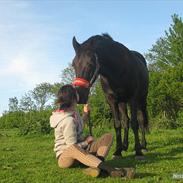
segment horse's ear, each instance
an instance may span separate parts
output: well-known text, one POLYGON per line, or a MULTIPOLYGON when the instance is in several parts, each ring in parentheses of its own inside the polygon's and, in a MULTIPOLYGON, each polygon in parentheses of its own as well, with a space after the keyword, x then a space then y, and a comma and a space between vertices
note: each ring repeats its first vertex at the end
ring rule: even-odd
POLYGON ((72 41, 74 49, 75 49, 75 53, 76 52, 79 50, 80 46, 80 45, 77 41, 75 37, 76 36, 74 36, 72 41))

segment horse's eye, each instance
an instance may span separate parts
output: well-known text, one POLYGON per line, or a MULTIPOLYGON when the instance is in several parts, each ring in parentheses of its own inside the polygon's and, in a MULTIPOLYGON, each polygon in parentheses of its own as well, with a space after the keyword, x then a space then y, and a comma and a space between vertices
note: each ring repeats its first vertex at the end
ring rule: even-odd
POLYGON ((90 62, 89 62, 85 65, 89 66, 93 66, 94 65, 90 62))

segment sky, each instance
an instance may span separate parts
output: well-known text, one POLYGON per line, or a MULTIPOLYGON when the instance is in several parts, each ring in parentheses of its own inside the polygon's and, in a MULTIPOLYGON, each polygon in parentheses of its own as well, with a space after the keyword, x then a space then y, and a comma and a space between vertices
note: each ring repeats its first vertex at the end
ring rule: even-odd
POLYGON ((35 88, 37 84, 44 82, 48 82, 52 84, 61 81, 61 73, 72 61, 75 54, 72 45, 72 39, 74 35, 80 44, 90 37, 97 34, 108 33, 117 41, 122 43, 130 49, 137 50, 143 54, 147 52, 157 40, 164 35, 164 31, 167 30, 172 22, 171 16, 175 13, 183 18, 183 1, 179 0, 106 0, 64 0, 24 0, 20 1, 14 0, 0 0, 0 115, 8 108, 9 98, 16 97, 19 99, 27 92, 35 88))

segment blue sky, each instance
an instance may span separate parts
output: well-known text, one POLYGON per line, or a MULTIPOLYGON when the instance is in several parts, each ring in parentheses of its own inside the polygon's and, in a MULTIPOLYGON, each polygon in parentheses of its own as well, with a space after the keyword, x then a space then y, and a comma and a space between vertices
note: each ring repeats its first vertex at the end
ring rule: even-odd
POLYGON ((169 0, 164 1, 158 0, 130 0, 126 1, 122 0, 88 0, 90 1, 78 0, 66 1, 62 0, 38 1, 32 0, 16 1, 0 0, 0 65, 0 115, 4 110, 8 110, 8 99, 15 96, 19 99, 28 91, 33 89, 36 85, 42 82, 48 82, 52 83, 60 81, 60 75, 62 70, 67 67, 68 63, 71 62, 74 55, 74 51, 72 45, 72 37, 75 36, 80 43, 89 38, 90 36, 107 32, 116 40, 122 43, 131 49, 144 53, 148 51, 156 41, 160 37, 164 35, 164 31, 168 29, 171 23, 171 15, 176 13, 183 18, 183 1, 169 0))

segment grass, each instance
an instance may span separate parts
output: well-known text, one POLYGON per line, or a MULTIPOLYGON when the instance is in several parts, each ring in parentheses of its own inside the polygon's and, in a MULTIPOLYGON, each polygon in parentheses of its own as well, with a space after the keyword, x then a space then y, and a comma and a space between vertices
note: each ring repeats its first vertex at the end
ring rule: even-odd
MULTIPOLYGON (((135 183, 140 182, 149 183, 160 182, 164 183, 173 182, 181 182, 183 179, 177 180, 172 179, 174 173, 183 175, 183 129, 178 129, 176 130, 165 130, 153 131, 147 135, 148 147, 149 151, 145 153, 146 159, 143 161, 135 160, 133 149, 133 137, 131 132, 130 135, 130 141, 131 143, 128 152, 123 152, 123 158, 118 160, 112 160, 112 152, 114 152, 115 147, 115 143, 114 143, 107 159, 107 162, 113 166, 124 167, 132 166, 136 168, 137 173, 136 178, 131 180, 119 178, 104 177, 94 178, 86 176, 82 173, 83 167, 75 167, 68 169, 60 169, 57 164, 53 150, 53 144, 54 142, 53 135, 40 135, 19 136, 17 130, 0 130, 0 183, 69 183, 81 182, 85 183, 92 182, 96 183, 115 182, 115 183, 122 182, 131 182, 135 183)), ((107 130, 94 129, 96 131, 97 136, 107 130)), ((109 130, 113 133, 113 129, 109 130)))

